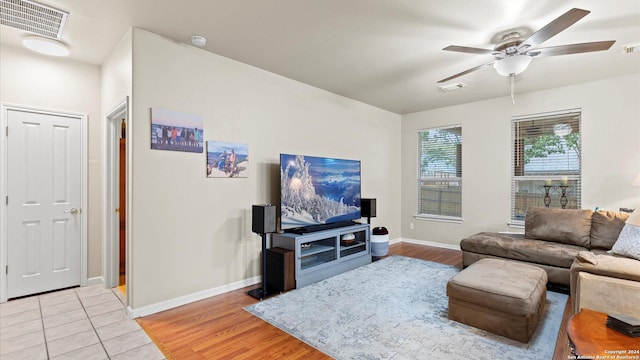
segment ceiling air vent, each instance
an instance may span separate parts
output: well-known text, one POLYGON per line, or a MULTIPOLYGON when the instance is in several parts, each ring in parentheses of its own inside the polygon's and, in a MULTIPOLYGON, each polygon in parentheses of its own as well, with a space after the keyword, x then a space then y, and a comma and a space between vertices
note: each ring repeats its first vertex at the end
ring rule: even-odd
POLYGON ((467 84, 460 82, 456 83, 443 85, 438 86, 438 87, 441 91, 446 92, 458 90, 462 88, 467 86, 467 84))
POLYGON ((20 0, 0 0, 0 24, 46 37, 59 40, 61 39, 63 29, 69 13, 32 1, 20 0))
POLYGON ((640 42, 636 42, 638 43, 634 43, 625 45, 622 46, 622 52, 625 53, 629 53, 640 52, 640 42))

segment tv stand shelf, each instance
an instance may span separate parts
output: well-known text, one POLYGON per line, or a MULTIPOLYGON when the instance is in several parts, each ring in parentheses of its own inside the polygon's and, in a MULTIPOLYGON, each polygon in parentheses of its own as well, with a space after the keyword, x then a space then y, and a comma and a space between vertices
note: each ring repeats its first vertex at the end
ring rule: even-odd
POLYGON ((284 248, 295 251, 295 270, 296 288, 299 288, 371 262, 370 241, 370 230, 368 224, 357 224, 337 228, 301 234, 291 233, 276 233, 271 236, 271 246, 284 248), (341 237, 347 234, 352 234, 356 237, 347 244, 341 243, 341 237))

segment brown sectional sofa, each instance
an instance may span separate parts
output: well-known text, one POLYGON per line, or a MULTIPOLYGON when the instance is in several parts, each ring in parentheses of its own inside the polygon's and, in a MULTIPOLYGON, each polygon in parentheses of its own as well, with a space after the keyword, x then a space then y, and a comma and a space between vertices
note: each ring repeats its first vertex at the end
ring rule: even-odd
POLYGON ((608 253, 616 241, 630 214, 612 211, 567 210, 540 208, 531 208, 527 211, 524 234, 509 234, 490 232, 478 233, 462 240, 460 246, 463 252, 463 266, 468 266, 482 258, 498 258, 532 264, 542 268, 547 272, 550 288, 570 289, 573 310, 576 314, 580 309, 585 308, 610 314, 619 313, 640 317, 640 308, 637 304, 640 300, 640 260, 614 255, 608 253))
POLYGON ((629 214, 624 212, 580 210, 569 210, 542 208, 530 208, 527 212, 525 220, 525 234, 509 234, 493 232, 482 232, 463 239, 460 244, 463 254, 463 263, 465 267, 483 258, 497 258, 513 260, 537 265, 547 272, 549 283, 562 286, 568 288, 571 282, 570 269, 576 258, 581 251, 587 251, 597 255, 614 256, 607 254, 617 239, 629 214))

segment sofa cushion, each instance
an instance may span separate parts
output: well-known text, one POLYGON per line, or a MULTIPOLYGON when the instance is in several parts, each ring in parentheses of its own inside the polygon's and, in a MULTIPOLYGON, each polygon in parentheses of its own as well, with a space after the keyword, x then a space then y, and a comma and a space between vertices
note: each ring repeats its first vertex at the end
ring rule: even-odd
POLYGON ((520 235, 503 234, 491 232, 482 232, 461 240, 460 246, 463 251, 495 256, 537 264, 541 264, 555 266, 569 269, 577 254, 581 251, 587 250, 585 247, 563 244, 540 240, 530 239, 525 239, 520 235))
POLYGON ((559 209, 532 207, 527 210, 525 221, 525 238, 542 240, 580 246, 588 249, 590 242, 591 222, 593 211, 589 210, 567 209, 559 209))
POLYGON ((588 251, 583 251, 576 256, 576 260, 571 267, 571 272, 587 271, 595 274, 640 282, 640 261, 623 257, 619 257, 611 255, 603 254, 598 255, 588 251))
MULTIPOLYGON (((570 282, 570 276, 569 269, 560 267, 543 264, 538 263, 534 264, 526 262, 522 262, 526 264, 534 265, 543 269, 547 274, 549 283, 564 286, 568 289, 570 282)), ((516 262, 520 262, 522 261, 518 260, 497 257, 492 255, 481 254, 465 251, 463 253, 463 266, 466 267, 484 258, 493 258, 507 260, 516 262)))
POLYGON ((590 249, 598 249, 607 250, 611 249, 613 245, 616 241, 625 223, 630 214, 624 212, 600 210, 593 213, 591 222, 590 245, 590 249))

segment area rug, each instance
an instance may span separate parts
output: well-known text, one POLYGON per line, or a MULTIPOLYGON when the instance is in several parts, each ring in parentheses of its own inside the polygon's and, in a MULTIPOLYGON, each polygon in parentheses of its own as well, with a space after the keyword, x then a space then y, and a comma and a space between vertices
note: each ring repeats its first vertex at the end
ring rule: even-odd
POLYGON ((460 270, 451 266, 400 256, 392 256, 308 286, 260 302, 244 308, 249 312, 336 359, 552 359, 563 313, 568 295, 551 292, 547 292, 547 302, 536 332, 528 345, 449 320, 447 316, 448 300, 446 294, 446 281, 460 270))

